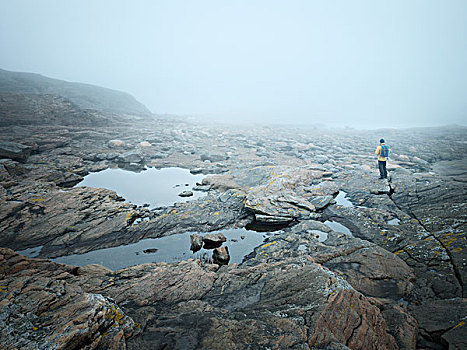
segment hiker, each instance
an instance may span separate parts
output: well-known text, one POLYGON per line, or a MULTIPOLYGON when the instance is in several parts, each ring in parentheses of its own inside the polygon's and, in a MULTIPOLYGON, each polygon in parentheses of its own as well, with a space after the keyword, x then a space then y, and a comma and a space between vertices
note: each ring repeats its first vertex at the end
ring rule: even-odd
POLYGON ((377 148, 375 152, 375 153, 378 157, 378 164, 380 175, 379 179, 383 179, 387 178, 386 162, 389 155, 389 149, 387 145, 385 145, 385 143, 384 139, 380 139, 380 144, 377 148))

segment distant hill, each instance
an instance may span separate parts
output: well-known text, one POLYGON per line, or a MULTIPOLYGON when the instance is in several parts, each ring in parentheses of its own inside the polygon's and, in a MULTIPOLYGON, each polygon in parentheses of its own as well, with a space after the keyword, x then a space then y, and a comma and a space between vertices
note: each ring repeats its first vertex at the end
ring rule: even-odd
POLYGON ((0 92, 0 127, 4 127, 26 125, 53 125, 76 126, 107 126, 122 122, 129 121, 131 118, 117 114, 111 114, 90 109, 84 109, 78 106, 66 98, 61 96, 48 94, 32 94, 4 92, 0 92))
POLYGON ((0 69, 0 92, 20 94, 42 94, 62 96, 66 98, 81 108, 86 109, 91 109, 105 112, 143 116, 150 116, 151 112, 147 108, 128 93, 105 88, 88 84, 69 82, 50 78, 37 74, 31 73, 13 72, 0 69))

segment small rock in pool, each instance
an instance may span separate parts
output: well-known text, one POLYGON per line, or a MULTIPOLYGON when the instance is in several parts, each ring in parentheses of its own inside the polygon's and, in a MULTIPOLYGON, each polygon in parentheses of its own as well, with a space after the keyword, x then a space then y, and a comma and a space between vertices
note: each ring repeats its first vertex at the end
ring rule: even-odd
POLYGON ((191 191, 184 191, 180 193, 179 196, 182 197, 188 197, 193 196, 193 192, 191 191))
POLYGON ((199 251, 202 247, 203 243, 203 238, 199 235, 195 234, 191 234, 193 235, 190 235, 190 244, 191 242, 190 250, 194 252, 195 252, 199 251))
POLYGON ((149 254, 157 252, 159 250, 156 248, 151 248, 143 250, 143 253, 149 254))
POLYGON ((225 236, 221 233, 216 233, 218 234, 209 234, 204 236, 203 238, 204 244, 204 248, 207 249, 211 249, 219 247, 227 240, 225 236))
POLYGON ((213 251, 213 255, 212 257, 213 263, 220 265, 227 265, 230 259, 230 256, 227 247, 219 247, 221 248, 217 248, 213 251))

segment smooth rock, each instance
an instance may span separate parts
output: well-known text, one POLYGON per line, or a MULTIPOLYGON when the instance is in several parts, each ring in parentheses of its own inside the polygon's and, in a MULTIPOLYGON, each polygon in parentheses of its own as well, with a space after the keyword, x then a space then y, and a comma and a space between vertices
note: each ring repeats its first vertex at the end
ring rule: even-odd
POLYGON ((206 249, 210 249, 218 247, 227 240, 225 236, 221 233, 218 233, 214 234, 208 234, 203 237, 204 246, 206 249))
POLYGON ((193 192, 191 191, 184 191, 180 193, 179 192, 178 196, 183 197, 189 197, 193 196, 193 192))
POLYGON ((230 256, 228 251, 228 247, 220 247, 214 249, 212 257, 213 263, 220 265, 227 265, 230 259, 230 256))
POLYGON ((194 234, 190 235, 190 250, 194 252, 196 252, 200 250, 202 248, 203 244, 203 237, 197 234, 194 234))

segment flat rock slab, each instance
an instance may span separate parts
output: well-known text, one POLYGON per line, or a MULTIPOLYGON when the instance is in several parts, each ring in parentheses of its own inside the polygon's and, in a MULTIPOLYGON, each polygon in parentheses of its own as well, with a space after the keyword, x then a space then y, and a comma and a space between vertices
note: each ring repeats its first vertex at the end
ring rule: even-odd
POLYGON ((0 143, 0 158, 9 158, 17 161, 24 162, 27 160, 32 150, 33 147, 14 142, 2 141, 0 143))
POLYGON ((455 298, 447 300, 435 300, 426 302, 419 306, 411 308, 412 313, 417 320, 421 331, 429 338, 440 341, 440 338, 453 349, 465 349, 467 345, 467 321, 464 320, 467 313, 467 299, 455 298))

